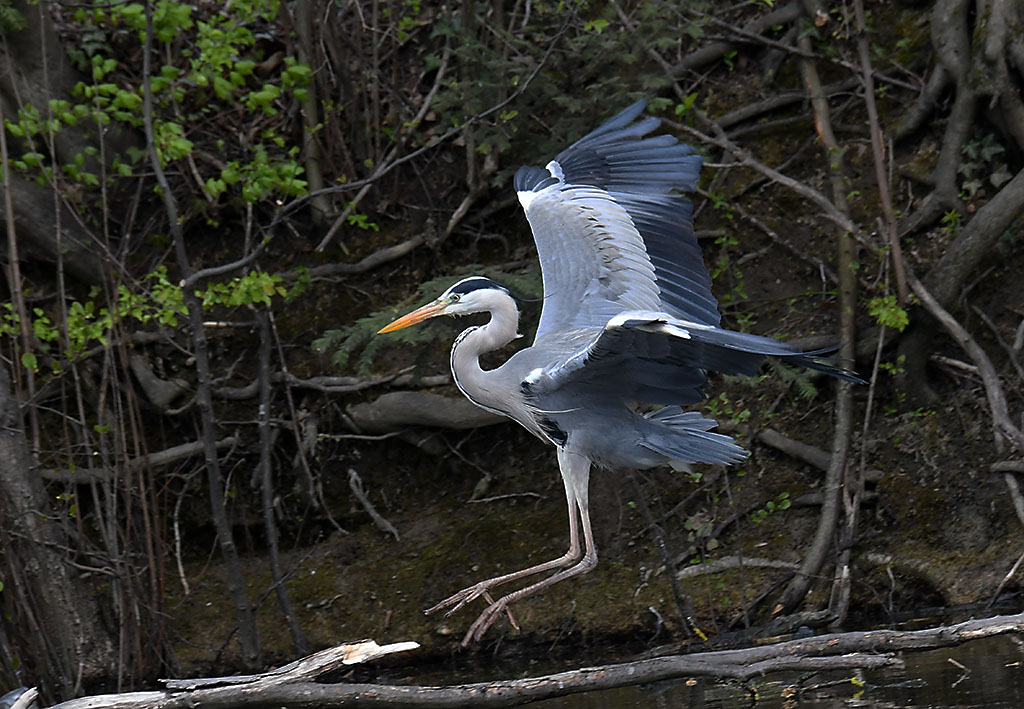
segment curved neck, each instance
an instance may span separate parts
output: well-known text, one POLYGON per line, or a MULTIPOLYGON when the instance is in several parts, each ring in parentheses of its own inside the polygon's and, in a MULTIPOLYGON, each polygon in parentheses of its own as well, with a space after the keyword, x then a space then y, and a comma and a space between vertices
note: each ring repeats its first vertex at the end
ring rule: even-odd
POLYGON ((507 406, 502 406, 501 392, 492 387, 490 377, 494 370, 486 371, 480 367, 479 356, 503 347, 518 336, 519 312, 512 297, 502 293, 495 292, 489 296, 486 304, 492 318, 482 326, 468 328, 456 338, 451 351, 451 368, 456 383, 466 396, 479 405, 503 413, 507 413, 507 406))

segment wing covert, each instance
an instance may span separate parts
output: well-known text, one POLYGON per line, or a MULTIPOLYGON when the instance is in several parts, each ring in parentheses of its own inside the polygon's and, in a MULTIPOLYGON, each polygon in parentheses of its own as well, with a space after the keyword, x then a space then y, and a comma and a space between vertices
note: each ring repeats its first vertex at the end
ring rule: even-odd
POLYGON ((776 339, 675 319, 664 313, 633 311, 619 314, 556 364, 535 372, 527 383, 536 394, 566 391, 581 385, 592 391, 596 382, 603 391, 613 391, 621 400, 650 404, 690 404, 704 399, 700 389, 706 381, 706 371, 712 370, 727 374, 754 375, 767 356, 778 357, 794 364, 826 373, 834 377, 865 384, 854 372, 838 366, 820 355, 831 353, 835 348, 805 352, 776 339))

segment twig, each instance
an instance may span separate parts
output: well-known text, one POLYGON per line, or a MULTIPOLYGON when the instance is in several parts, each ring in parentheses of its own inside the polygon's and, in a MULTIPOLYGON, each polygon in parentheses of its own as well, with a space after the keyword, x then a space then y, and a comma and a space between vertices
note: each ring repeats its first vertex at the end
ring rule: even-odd
MULTIPOLYGON (((351 393, 386 384, 402 383, 406 385, 411 384, 407 375, 411 367, 394 374, 375 377, 317 376, 304 379, 296 376, 285 370, 273 373, 270 378, 273 383, 285 383, 294 388, 315 390, 324 393, 351 393)), ((258 389, 258 379, 243 387, 221 387, 214 390, 214 394, 220 398, 236 400, 248 399, 256 396, 258 389)), ((447 384, 450 377, 442 377, 438 384, 447 384)), ((434 382, 434 378, 424 378, 434 382)), ((432 383, 423 386, 437 385, 432 383)))
POLYGON ((1006 352, 1019 377, 1024 378, 1024 370, 1017 358, 1015 349, 1002 338, 1001 334, 995 324, 987 314, 977 306, 972 306, 974 311, 991 330, 998 343, 1006 352))
MULTIPOLYGON (((216 450, 216 429, 214 425, 208 343, 204 329, 202 307, 193 287, 198 277, 205 272, 222 272, 223 267, 194 272, 187 253, 176 201, 161 164, 155 138, 152 89, 150 80, 153 36, 153 3, 145 3, 146 28, 143 51, 143 121, 149 158, 159 186, 180 272, 184 277, 182 287, 194 349, 199 409, 201 413, 201 438, 204 447, 209 499, 218 541, 224 561, 226 581, 233 600, 238 626, 243 663, 247 666, 255 666, 259 658, 259 645, 253 610, 249 600, 245 576, 226 512, 224 482, 216 450)), ((247 258, 254 259, 261 249, 257 248, 247 258)))
POLYGON ((954 319, 908 268, 908 284, 926 308, 943 326, 971 358, 978 368, 987 396, 995 431, 1009 441, 1019 454, 1024 454, 1024 433, 1014 425, 1009 415, 1007 404, 998 375, 988 356, 960 323, 954 319))
POLYGON ((897 221, 892 203, 890 186, 886 168, 885 146, 875 98, 874 79, 870 57, 863 4, 863 0, 854 0, 858 36, 858 48, 864 85, 864 98, 868 116, 876 179, 882 209, 884 230, 891 250, 891 260, 896 280, 900 304, 906 303, 908 294, 901 247, 897 227, 897 221))
POLYGON ((986 612, 996 602, 1006 584, 1015 576, 1024 561, 1024 553, 1022 553, 1010 570, 1004 577, 993 594, 991 598, 985 607, 986 612))
POLYGON ((276 596, 290 633, 295 651, 301 654, 309 653, 310 646, 299 621, 284 581, 285 577, 280 561, 277 524, 275 518, 272 445, 271 404, 273 393, 270 378, 272 340, 269 316, 266 311, 250 305, 257 319, 259 339, 258 347, 257 378, 259 386, 258 422, 259 444, 259 462, 258 466, 260 495, 268 558, 276 596))
POLYGON ((386 519, 379 514, 370 500, 363 487, 361 479, 357 472, 351 468, 349 470, 349 485, 352 491, 376 525, 380 529, 385 532, 393 535, 396 541, 400 541, 400 536, 396 528, 386 519))
POLYGON ((676 568, 676 563, 669 551, 664 532, 659 524, 655 521, 648 505, 644 491, 639 481, 640 473, 634 471, 630 476, 637 494, 635 499, 646 522, 645 528, 655 546, 659 550, 662 561, 669 573, 670 586, 677 611, 688 631, 692 634, 692 630, 686 620, 695 616, 695 612, 692 601, 679 583, 679 578, 676 568))
MULTIPOLYGON (((703 47, 693 52, 688 53, 684 59, 674 66, 668 67, 670 76, 676 78, 687 72, 703 66, 719 59, 735 47, 735 42, 729 41, 719 41, 703 47)), ((752 37, 760 37, 759 33, 775 25, 782 25, 795 21, 804 14, 799 1, 794 1, 777 8, 766 14, 754 19, 743 27, 742 31, 752 37)), ((701 19, 707 19, 703 14, 701 19)))
MULTIPOLYGON (((720 116, 716 119, 723 128, 728 128, 739 123, 751 120, 762 114, 784 108, 792 104, 806 101, 806 92, 796 90, 781 92, 757 101, 749 103, 720 116)), ((850 91, 858 85, 858 79, 851 77, 823 87, 823 91, 830 97, 838 93, 850 91)))
POLYGON ((360 274, 402 257, 427 241, 427 235, 420 232, 397 244, 383 248, 367 256, 355 263, 340 263, 326 264, 312 267, 308 271, 311 278, 320 278, 328 276, 360 274))
POLYGON ((993 472, 1003 472, 1005 481, 1016 513, 1023 526, 1024 524, 1024 495, 1022 495, 1019 485, 1015 477, 1015 473, 1024 474, 1024 461, 1000 461, 993 464, 990 468, 993 472))
MULTIPOLYGON (((856 528, 862 480, 851 480, 847 460, 852 437, 853 421, 852 385, 848 382, 840 382, 837 387, 831 456, 822 490, 824 497, 815 536, 797 573, 787 587, 780 602, 781 610, 789 614, 804 600, 813 578, 819 573, 838 530, 844 540, 852 539, 856 528), (845 512, 845 524, 840 528, 840 511, 845 512)), ((840 324, 842 347, 839 355, 848 360, 854 360, 855 327, 853 318, 856 305, 856 280, 853 270, 854 253, 852 235, 859 230, 849 217, 845 193, 842 151, 833 133, 827 100, 823 94, 815 63, 809 59, 801 59, 801 70, 815 116, 815 127, 823 145, 829 170, 834 202, 825 200, 833 212, 842 219, 836 221, 843 229, 838 238, 838 256, 840 324)), ((849 553, 848 545, 836 560, 835 578, 829 603, 830 611, 839 608, 838 615, 844 616, 850 587, 848 573, 849 553)), ((802 37, 799 47, 807 53, 810 48, 810 38, 802 37)))
MULTIPOLYGON (((376 179, 383 176, 384 172, 390 169, 389 165, 397 154, 408 134, 404 134, 403 138, 393 146, 387 155, 378 165, 377 169, 371 175, 369 180, 348 204, 329 229, 315 250, 319 253, 329 244, 338 230, 351 213, 366 195, 376 179)), ((427 114, 445 75, 450 57, 450 42, 446 41, 439 67, 436 74, 434 83, 424 99, 420 108, 416 115, 410 123, 410 127, 419 126, 423 119, 427 114)))
POLYGON ((724 28, 735 35, 737 41, 745 43, 753 43, 771 47, 807 60, 818 59, 838 65, 855 72, 870 72, 870 76, 875 76, 879 79, 911 91, 919 91, 920 87, 873 71, 869 65, 861 66, 834 56, 827 56, 819 52, 815 52, 801 44, 797 48, 751 32, 713 16, 708 15, 707 20, 724 28))
POLYGON ((706 575, 719 573, 743 566, 750 568, 768 568, 793 570, 799 567, 797 563, 763 558, 743 557, 736 555, 731 555, 699 564, 694 564, 681 569, 677 573, 678 579, 688 579, 706 575))
MULTIPOLYGON (((165 468, 184 459, 205 454, 205 445, 203 441, 195 441, 174 446, 164 450, 144 455, 128 460, 125 464, 126 469, 136 471, 147 469, 165 468)), ((37 469, 36 473, 44 479, 77 483, 87 483, 117 479, 114 470, 104 467, 77 469, 37 469)), ((237 439, 231 435, 215 442, 215 450, 235 445, 237 439)))
MULTIPOLYGON (((423 146, 401 157, 391 160, 385 159, 377 170, 367 178, 313 192, 292 202, 280 211, 270 226, 271 231, 287 212, 292 211, 311 197, 320 193, 331 193, 369 186, 390 172, 395 168, 461 133, 467 128, 503 108, 522 94, 528 87, 544 66, 561 38, 566 32, 575 13, 571 12, 560 30, 550 42, 541 60, 528 77, 505 99, 478 114, 472 116, 459 126, 453 127, 440 136, 436 136, 423 146)), ((317 247, 315 251, 322 251, 328 243, 326 236, 317 247)))
MULTIPOLYGON (((821 260, 801 250, 784 239, 765 222, 749 212, 736 202, 729 206, 745 219, 762 231, 772 241, 787 251, 810 264, 827 276, 833 283, 837 283, 839 279, 834 270, 821 260)), ((697 193, 709 199, 713 199, 712 195, 698 187, 697 193)))
POLYGON ((979 370, 978 367, 954 358, 947 357, 942 355, 934 354, 929 356, 929 359, 935 362, 957 369, 974 374, 979 374, 979 370))
POLYGON ((712 128, 714 136, 709 135, 687 125, 667 119, 663 119, 664 123, 679 131, 687 133, 703 143, 715 145, 734 155, 740 164, 761 173, 773 181, 794 191, 821 208, 827 218, 834 222, 842 229, 853 234, 859 233, 859 228, 852 220, 837 209, 835 204, 823 194, 803 183, 779 172, 756 159, 745 149, 733 142, 716 122, 700 111, 695 109, 697 115, 712 128))
POLYGON ((466 502, 473 503, 486 503, 521 497, 532 497, 538 499, 544 499, 544 496, 538 493, 527 491, 527 492, 502 494, 481 498, 471 498, 466 502))

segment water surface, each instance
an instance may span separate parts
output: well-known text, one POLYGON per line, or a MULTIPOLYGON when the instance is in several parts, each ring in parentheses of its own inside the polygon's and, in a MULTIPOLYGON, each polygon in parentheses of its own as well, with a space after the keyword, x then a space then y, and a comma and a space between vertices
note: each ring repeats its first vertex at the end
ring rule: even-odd
POLYGON ((861 707, 959 709, 1024 709, 1024 641, 1011 635, 970 641, 963 646, 902 654, 906 667, 856 672, 832 672, 803 675, 799 673, 775 673, 752 683, 757 693, 756 703, 741 685, 692 680, 579 694, 534 703, 529 706, 545 709, 659 709, 668 707, 714 709, 755 706, 759 709, 794 707, 837 708, 861 707))

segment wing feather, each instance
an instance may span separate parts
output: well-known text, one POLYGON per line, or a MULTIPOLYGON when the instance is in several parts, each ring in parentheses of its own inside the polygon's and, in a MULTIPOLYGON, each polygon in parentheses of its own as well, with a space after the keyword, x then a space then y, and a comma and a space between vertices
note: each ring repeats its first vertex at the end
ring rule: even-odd
POLYGON ((653 404, 688 404, 702 400, 701 388, 706 380, 705 371, 712 370, 727 374, 753 375, 767 356, 779 357, 797 365, 821 371, 835 377, 865 384, 854 372, 835 365, 820 356, 833 349, 805 352, 776 339, 675 319, 664 313, 628 312, 611 319, 605 327, 562 361, 534 375, 531 387, 536 394, 571 391, 577 385, 592 386, 594 382, 601 382, 603 388, 614 391, 622 400, 653 404))
POLYGON ((545 302, 536 342, 550 341, 565 330, 585 328, 599 331, 613 317, 627 310, 660 311, 674 318, 715 326, 721 321, 692 225, 692 205, 680 192, 694 190, 702 158, 670 135, 644 137, 661 124, 656 118, 637 119, 646 104, 641 100, 562 152, 544 168, 524 167, 517 172, 514 183, 534 234, 543 271, 545 302))

